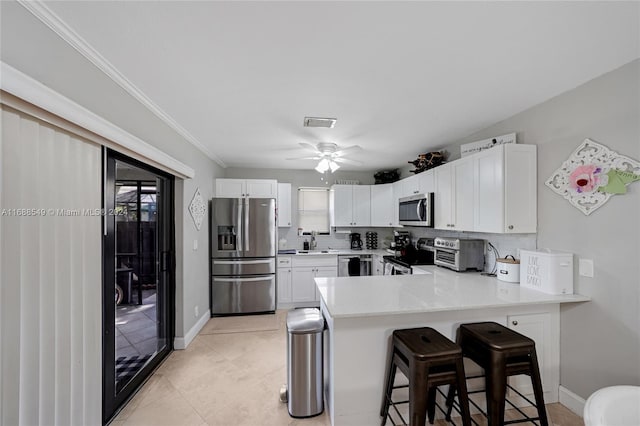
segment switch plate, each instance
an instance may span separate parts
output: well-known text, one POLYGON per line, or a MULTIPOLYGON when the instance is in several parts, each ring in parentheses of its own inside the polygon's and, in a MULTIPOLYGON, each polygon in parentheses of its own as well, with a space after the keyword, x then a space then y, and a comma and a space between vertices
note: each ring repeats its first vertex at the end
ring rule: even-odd
POLYGON ((196 251, 198 250, 198 241, 196 238, 193 242, 193 250, 196 251))
POLYGON ((579 274, 582 276, 589 277, 593 277, 594 275, 594 264, 592 259, 584 259, 580 258, 579 261, 579 274))
POLYGON ((194 307, 194 317, 196 317, 196 319, 199 315, 199 306, 197 305, 195 306, 194 307))

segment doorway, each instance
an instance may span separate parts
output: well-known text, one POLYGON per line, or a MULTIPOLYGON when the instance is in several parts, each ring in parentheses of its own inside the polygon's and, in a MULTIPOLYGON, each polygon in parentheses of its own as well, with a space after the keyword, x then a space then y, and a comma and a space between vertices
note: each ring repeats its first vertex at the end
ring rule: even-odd
POLYGON ((106 148, 105 155, 104 193, 103 280, 103 420, 106 424, 142 384, 155 368, 173 350, 174 298, 174 228, 173 177, 159 170, 106 148))

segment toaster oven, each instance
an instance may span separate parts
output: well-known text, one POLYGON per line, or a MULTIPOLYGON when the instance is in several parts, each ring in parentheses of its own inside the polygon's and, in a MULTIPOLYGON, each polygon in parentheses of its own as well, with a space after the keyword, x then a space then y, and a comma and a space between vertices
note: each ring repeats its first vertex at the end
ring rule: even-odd
POLYGON ((474 269, 481 272, 484 268, 484 264, 485 260, 484 255, 485 240, 479 239, 463 239, 438 237, 434 239, 434 265, 442 266, 460 272, 474 269))

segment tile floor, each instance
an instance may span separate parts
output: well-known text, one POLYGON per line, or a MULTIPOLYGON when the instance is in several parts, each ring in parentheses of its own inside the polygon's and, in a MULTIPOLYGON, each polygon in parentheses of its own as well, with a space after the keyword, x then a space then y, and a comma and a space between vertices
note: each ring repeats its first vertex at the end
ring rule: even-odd
MULTIPOLYGON (((286 336, 285 325, 286 311, 278 311, 275 316, 228 318, 212 318, 186 350, 176 351, 171 354, 142 388, 123 409, 111 424, 115 426, 127 425, 216 426, 329 426, 330 422, 326 412, 317 417, 309 419, 294 419, 289 416, 285 404, 279 402, 279 389, 286 381, 286 336)), ((582 419, 560 404, 547 404, 550 421, 557 426, 574 426, 583 425, 582 419)))
POLYGON ((116 313, 116 339, 117 357, 128 356, 136 356, 156 353, 158 346, 156 316, 156 294, 155 290, 143 290, 143 302, 141 305, 133 304, 122 304, 117 306, 116 313))

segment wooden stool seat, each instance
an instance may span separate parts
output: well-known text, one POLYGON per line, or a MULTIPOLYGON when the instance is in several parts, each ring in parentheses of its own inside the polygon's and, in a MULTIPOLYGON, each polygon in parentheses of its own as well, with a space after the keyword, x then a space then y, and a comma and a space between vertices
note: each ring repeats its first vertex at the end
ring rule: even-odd
MULTIPOLYGON (((517 332, 495 322, 481 322, 460 325, 457 335, 457 342, 462 348, 464 356, 470 358, 485 370, 487 409, 488 424, 492 426, 504 425, 504 418, 507 377, 512 375, 525 374, 530 376, 534 392, 538 418, 542 426, 547 426, 548 422, 544 403, 542 386, 535 347, 535 341, 517 332)), ((453 393, 450 391, 447 406, 452 404, 453 393)))
POLYGON ((382 425, 384 426, 387 419, 390 405, 394 404, 391 399, 396 371, 398 367, 409 380, 409 425, 424 425, 427 417, 432 424, 435 416, 435 409, 436 387, 443 385, 450 385, 458 389, 459 401, 462 411, 463 424, 467 426, 471 425, 468 405, 462 353, 460 346, 445 337, 432 328, 416 328, 412 329, 394 330, 392 338, 392 350, 388 372, 385 384, 385 398, 381 407, 382 425))

